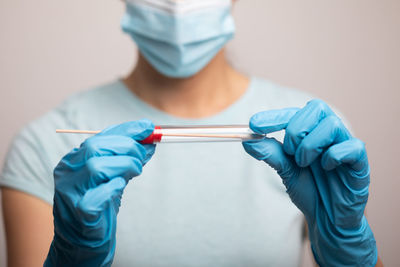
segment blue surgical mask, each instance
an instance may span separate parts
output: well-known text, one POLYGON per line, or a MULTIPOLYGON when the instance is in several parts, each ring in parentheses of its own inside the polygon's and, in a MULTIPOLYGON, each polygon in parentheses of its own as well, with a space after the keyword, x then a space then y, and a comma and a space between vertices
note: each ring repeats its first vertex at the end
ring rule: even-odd
POLYGON ((131 35, 142 54, 153 67, 162 74, 169 77, 182 78, 193 76, 206 66, 233 36, 235 31, 234 21, 231 12, 232 5, 231 0, 126 0, 126 12, 121 23, 123 30, 131 35))

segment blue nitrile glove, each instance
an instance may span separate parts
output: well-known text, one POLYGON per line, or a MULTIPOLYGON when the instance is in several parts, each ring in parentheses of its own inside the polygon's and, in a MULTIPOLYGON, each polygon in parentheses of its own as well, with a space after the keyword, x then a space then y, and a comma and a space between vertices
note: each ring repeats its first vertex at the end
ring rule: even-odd
POLYGON ((264 161, 276 170, 281 177, 289 195, 292 201, 304 213, 308 226, 310 239, 313 253, 318 264, 322 266, 374 266, 377 261, 377 252, 376 243, 372 232, 364 215, 364 211, 368 198, 369 178, 370 170, 364 143, 358 139, 353 138, 342 122, 322 100, 312 100, 302 109, 292 108, 277 110, 266 111, 255 114, 250 121, 250 126, 253 131, 264 134, 285 129, 286 131, 283 145, 274 138, 266 138, 260 141, 248 141, 243 143, 245 150, 256 159, 264 161))
POLYGON ((80 147, 74 149, 62 159, 54 170, 55 190, 53 211, 54 221, 54 238, 44 266, 110 266, 113 260, 116 243, 116 222, 123 191, 129 180, 142 172, 142 167, 151 157, 155 150, 155 145, 141 145, 136 140, 143 140, 152 133, 154 126, 149 120, 142 120, 122 124, 110 127, 100 133, 86 140, 80 147))

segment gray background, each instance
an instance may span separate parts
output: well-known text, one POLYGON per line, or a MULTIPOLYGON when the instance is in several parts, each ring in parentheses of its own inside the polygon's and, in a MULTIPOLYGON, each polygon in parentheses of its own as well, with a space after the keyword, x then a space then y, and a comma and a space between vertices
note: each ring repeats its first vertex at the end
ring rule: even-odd
MULTIPOLYGON (((400 99, 400 0, 339 0, 331 1, 309 0, 296 1, 282 0, 239 0, 235 9, 238 29, 236 39, 229 46, 229 56, 236 66, 243 71, 308 91, 338 107, 351 122, 357 136, 366 142, 372 169, 370 200, 368 206, 368 217, 378 243, 379 254, 387 266, 398 266, 398 250, 400 210, 398 206, 400 198, 396 191, 400 186, 397 170, 399 146, 397 142, 400 132, 399 122, 400 109, 397 103, 400 99)), ((57 1, 45 0, 25 1, 0 0, 0 114, 1 118, 0 147, 0 161, 2 162, 13 135, 26 123, 60 103, 67 96, 78 91, 125 75, 134 64, 136 49, 128 37, 122 34, 119 27, 119 21, 123 11, 122 1, 96 0, 79 0, 57 1)), ((5 265, 3 230, 0 230, 0 265, 5 265)))

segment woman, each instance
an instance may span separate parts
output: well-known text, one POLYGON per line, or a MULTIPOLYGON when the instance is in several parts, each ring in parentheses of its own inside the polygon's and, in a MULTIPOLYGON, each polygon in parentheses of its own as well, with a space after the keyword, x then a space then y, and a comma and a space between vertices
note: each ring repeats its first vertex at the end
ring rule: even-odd
POLYGON ((122 24, 123 30, 130 34, 139 47, 139 60, 134 70, 127 78, 78 94, 23 129, 12 145, 1 179, 10 266, 35 266, 43 263, 47 266, 137 266, 295 266, 299 263, 305 217, 315 259, 321 266, 372 266, 377 264, 377 251, 373 234, 363 214, 368 195, 369 169, 366 153, 362 142, 352 137, 335 113, 322 100, 311 100, 308 95, 239 73, 227 63, 223 47, 232 38, 234 31, 230 0, 197 1, 129 0, 122 24), (250 127, 258 133, 271 133, 282 130, 287 131, 272 138, 242 143, 246 152, 267 164, 261 164, 247 156, 239 145, 226 143, 153 146, 139 143, 153 132, 155 124, 246 124, 251 116, 250 127), (94 137, 53 134, 55 128, 106 129, 94 137), (51 226, 54 217, 54 234, 51 226))

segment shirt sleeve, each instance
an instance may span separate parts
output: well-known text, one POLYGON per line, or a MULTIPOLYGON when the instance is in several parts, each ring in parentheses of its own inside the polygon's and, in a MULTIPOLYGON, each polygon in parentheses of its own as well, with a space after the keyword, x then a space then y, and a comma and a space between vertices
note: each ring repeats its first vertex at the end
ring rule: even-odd
POLYGON ((43 146, 43 141, 41 141, 38 135, 33 128, 28 125, 15 137, 6 156, 2 172, 0 176, 0 186, 12 188, 24 192, 41 199, 50 204, 53 202, 54 186, 52 171, 50 165, 50 161, 43 146))

